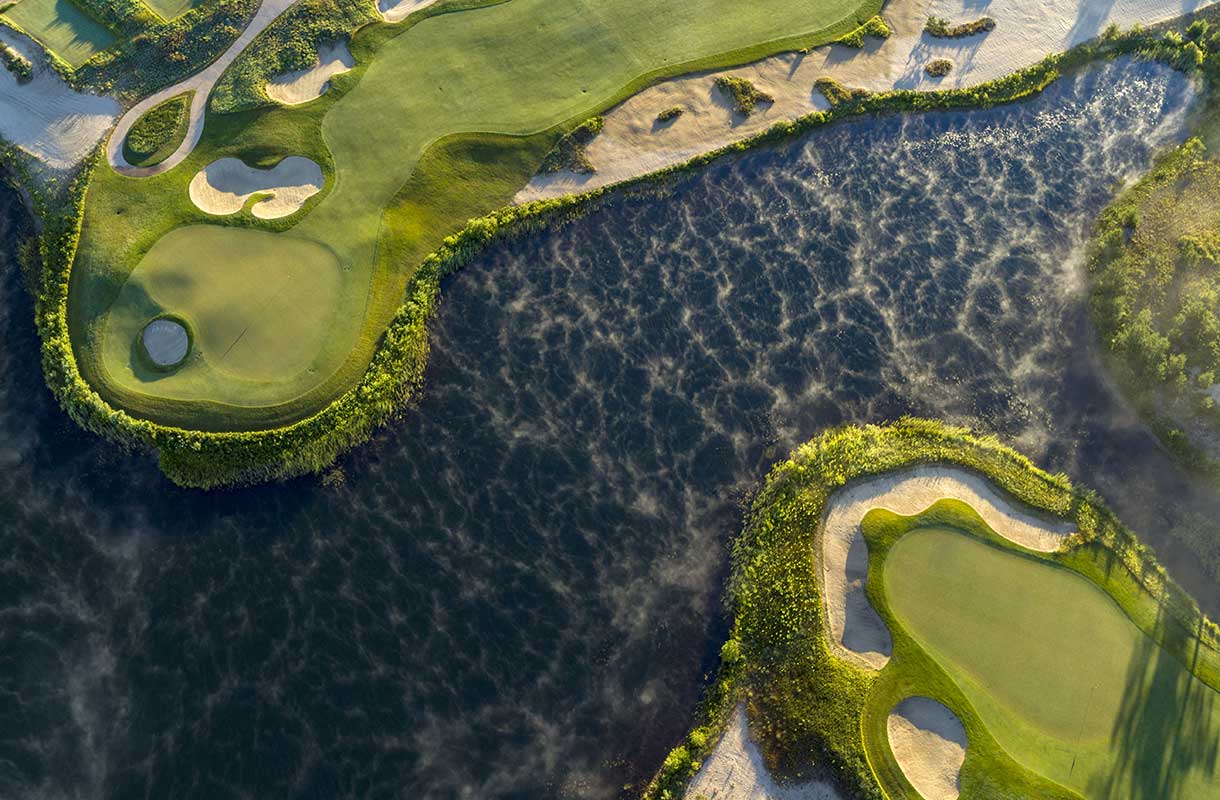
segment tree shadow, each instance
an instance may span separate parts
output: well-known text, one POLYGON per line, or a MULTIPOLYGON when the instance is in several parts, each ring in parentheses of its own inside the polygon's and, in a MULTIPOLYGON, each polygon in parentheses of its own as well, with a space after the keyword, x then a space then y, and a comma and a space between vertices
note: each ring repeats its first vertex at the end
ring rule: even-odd
POLYGON ((1097 797, 1139 800, 1167 800, 1178 796, 1189 776, 1198 772, 1209 778, 1215 775, 1220 744, 1214 717, 1220 714, 1216 706, 1217 693, 1192 674, 1201 648, 1198 634, 1166 621, 1162 608, 1156 626, 1166 637, 1168 648, 1163 648, 1147 636, 1141 637, 1141 644, 1128 665, 1125 693, 1109 740, 1117 758, 1114 769, 1089 781, 1089 794, 1097 797), (1191 653, 1189 671, 1171 652, 1191 653))

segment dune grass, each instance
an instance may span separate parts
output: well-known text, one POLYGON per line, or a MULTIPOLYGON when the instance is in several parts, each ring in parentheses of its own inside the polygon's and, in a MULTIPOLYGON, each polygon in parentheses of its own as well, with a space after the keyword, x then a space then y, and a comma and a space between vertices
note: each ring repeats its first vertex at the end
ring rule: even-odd
MULTIPOLYGON (((148 418, 203 430, 271 427, 317 410, 358 380, 421 257, 470 218, 504 205, 537 169, 548 150, 566 129, 652 80, 698 67, 749 59, 797 44, 829 41, 876 11, 871 3, 862 12, 858 0, 828 0, 796 5, 780 0, 743 4, 719 0, 683 0, 659 7, 639 0, 587 0, 559 5, 542 0, 517 0, 484 8, 432 16, 406 28, 376 24, 360 31, 351 45, 358 67, 333 81, 334 91, 308 107, 209 116, 203 143, 184 164, 162 176, 132 182, 99 167, 89 190, 80 246, 73 272, 69 311, 75 346, 85 377, 105 397, 148 418), (313 241, 334 252, 344 279, 339 290, 304 275, 300 291, 330 301, 324 348, 312 362, 312 384, 269 378, 259 406, 233 402, 241 393, 219 391, 225 375, 213 375, 218 394, 187 400, 166 395, 176 378, 147 382, 110 356, 124 351, 124 342, 106 343, 108 331, 126 337, 126 328, 106 324, 109 316, 131 317, 135 293, 122 293, 122 283, 139 276, 154 242, 175 228, 200 223, 213 225, 221 237, 234 227, 259 228, 269 242, 313 241), (264 224, 243 213, 221 223, 204 219, 185 202, 185 187, 196 170, 227 154, 255 164, 297 154, 322 164, 328 187, 299 216, 264 224), (462 185, 429 184, 440 196, 413 195, 429 178, 419 172, 464 174, 462 185), (428 214, 426 227, 411 210, 428 214), (455 147, 461 136, 474 146, 455 147)), ((207 267, 207 253, 193 247, 190 237, 176 237, 158 254, 164 264, 175 264, 184 281, 207 267)), ((289 321, 267 312, 255 326, 282 327, 289 321)), ((243 293, 248 287, 236 282, 229 291, 243 293)))
POLYGON ((0 19, 6 19, 33 38, 60 59, 74 69, 88 60, 95 54, 110 47, 116 40, 112 33, 69 0, 21 0, 17 4, 0 15, 0 19))
POLYGON ((880 676, 868 717, 870 752, 878 771, 896 785, 902 785, 884 743, 884 715, 900 697, 918 692, 942 699, 965 721, 972 751, 963 770, 963 786, 1005 785, 1011 775, 1035 776, 1083 798, 1125 797, 1140 800, 1213 797, 1220 780, 1220 711, 1216 703, 1217 653, 1192 635, 1156 617, 1157 600, 1145 591, 1134 591, 1119 569, 1106 569, 1097 549, 1079 548, 1064 554, 1031 554, 994 534, 968 505, 943 500, 924 514, 906 518, 884 511, 871 511, 861 526, 870 550, 869 596, 895 637, 895 656, 880 676))

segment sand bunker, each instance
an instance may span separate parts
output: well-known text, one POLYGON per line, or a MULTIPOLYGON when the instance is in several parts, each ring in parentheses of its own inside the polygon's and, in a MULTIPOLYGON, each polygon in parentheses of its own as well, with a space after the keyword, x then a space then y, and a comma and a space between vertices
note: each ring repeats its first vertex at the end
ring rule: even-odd
POLYGON ((893 649, 891 635, 865 594, 868 566, 868 550, 859 526, 865 514, 876 508, 884 508, 904 516, 920 513, 941 499, 957 499, 970 505, 996 533, 1028 549, 1053 553, 1076 529, 1071 523, 1041 519, 999 493, 984 477, 953 467, 921 466, 854 482, 836 492, 828 501, 818 539, 828 634, 833 649, 839 656, 864 667, 879 670, 887 664, 893 649))
POLYGON ((308 198, 320 191, 324 181, 321 169, 314 161, 303 157, 293 156, 285 159, 271 169, 256 169, 235 158, 223 158, 212 163, 195 175, 190 184, 189 191, 192 202, 205 213, 222 216, 239 212, 253 195, 270 195, 252 205, 251 214, 261 219, 273 219, 287 216, 299 210, 308 198))
POLYGON ((434 4, 438 0, 378 0, 378 10, 385 21, 393 23, 401 21, 416 11, 420 10, 434 4))
POLYGON ((952 711, 937 701, 924 697, 910 697, 898 704, 890 714, 887 725, 890 748, 905 777, 925 800, 957 800, 960 793, 960 772, 965 759, 967 744, 966 732, 960 721, 952 711))
POLYGON ((860 51, 839 45, 822 46, 806 54, 788 53, 724 72, 695 74, 667 81, 636 95, 604 114, 604 129, 586 150, 597 172, 588 175, 563 172, 537 176, 515 197, 516 202, 546 199, 617 183, 668 167, 764 131, 777 122, 794 119, 828 107, 826 99, 813 86, 818 77, 832 77, 846 86, 872 90, 949 88, 976 85, 1011 73, 1100 34, 1111 21, 1125 27, 1170 19, 1217 2, 1212 0, 1125 0, 1102 3, 1086 0, 1023 0, 1017 4, 969 0, 891 0, 882 11, 894 34, 887 40, 869 38, 860 51), (713 85, 717 74, 745 77, 776 99, 746 119, 736 115, 713 85), (998 23, 993 31, 953 40, 932 38, 921 29, 932 14, 959 23, 991 15, 998 23), (938 57, 953 61, 954 71, 945 78, 929 77, 923 67, 938 57), (686 112, 671 123, 657 124, 657 114, 678 105, 686 112))
POLYGON ((157 319, 148 324, 142 332, 142 343, 146 352, 153 363, 160 367, 170 367, 178 365, 186 358, 190 345, 189 335, 184 326, 179 322, 169 319, 157 319))
POLYGON ((294 71, 277 77, 268 82, 266 89, 267 96, 283 105, 296 105, 305 103, 320 97, 329 87, 330 77, 351 70, 354 65, 354 61, 346 42, 340 41, 324 45, 319 49, 318 64, 310 69, 294 71))
POLYGON ((0 137, 54 169, 68 170, 85 158, 103 137, 120 111, 119 103, 110 98, 78 93, 67 86, 59 75, 48 67, 41 48, 32 40, 0 25, 0 40, 29 59, 34 66, 30 81, 21 82, 7 69, 0 67, 0 137))
POLYGON ((735 710, 728 728, 687 789, 685 799, 706 798, 710 800, 845 800, 833 785, 819 781, 790 784, 777 784, 771 777, 756 745, 749 739, 747 718, 743 706, 739 705, 735 710))

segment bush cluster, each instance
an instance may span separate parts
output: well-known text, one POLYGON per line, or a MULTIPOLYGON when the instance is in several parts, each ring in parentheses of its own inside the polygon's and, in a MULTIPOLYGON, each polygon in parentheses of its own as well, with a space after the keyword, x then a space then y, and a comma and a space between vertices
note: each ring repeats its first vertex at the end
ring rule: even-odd
POLYGON ((676 119, 684 113, 684 108, 680 106, 674 106, 664 110, 657 115, 656 120, 659 123, 666 123, 676 119))
POLYGON ((22 82, 29 80, 32 75, 33 65, 26 57, 7 44, 0 42, 0 61, 3 61, 5 67, 22 82))
POLYGON ((867 90, 846 87, 832 78, 825 77, 815 80, 815 88, 825 97, 832 107, 856 101, 868 97, 872 93, 867 90))
POLYGON ((189 108, 190 94, 183 94, 169 99, 152 108, 132 125, 124 142, 124 156, 128 162, 137 165, 143 165, 162 149, 175 147, 180 140, 189 108))
POLYGON ((863 48, 866 36, 872 36, 877 38, 886 39, 893 33, 882 17, 874 16, 857 28, 837 41, 840 44, 857 49, 863 48))
POLYGON ((952 71, 953 65, 952 61, 944 58, 931 60, 925 67, 925 71, 929 76, 936 77, 942 77, 946 76, 952 71))
POLYGON ((973 35, 977 33, 988 32, 995 28, 996 22, 993 18, 986 16, 970 22, 953 25, 946 19, 939 17, 933 16, 928 19, 923 31, 936 38, 943 38, 947 39, 960 38, 973 35))
POLYGON ((733 76, 717 76, 714 85, 733 101, 734 110, 743 117, 751 116, 760 102, 770 104, 774 102, 774 98, 769 94, 757 88, 749 79, 733 76))
POLYGON ((582 174, 593 174, 597 169, 588 158, 586 148, 603 128, 605 118, 598 116, 585 121, 560 139, 545 158, 540 168, 542 173, 554 173, 565 169, 582 174))

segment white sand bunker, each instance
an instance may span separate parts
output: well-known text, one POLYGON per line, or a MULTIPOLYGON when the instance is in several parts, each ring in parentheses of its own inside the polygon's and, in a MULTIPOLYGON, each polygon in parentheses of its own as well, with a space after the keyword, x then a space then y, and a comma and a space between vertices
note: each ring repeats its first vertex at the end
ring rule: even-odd
POLYGON ((687 789, 685 796, 686 800, 705 798, 709 800, 845 800, 832 784, 820 781, 778 785, 769 774, 758 748, 749 737, 747 717, 743 706, 738 705, 728 728, 687 789))
POLYGON ((307 199, 320 191, 324 182, 321 168, 313 161, 305 157, 292 156, 284 159, 274 167, 265 170, 251 167, 235 157, 219 159, 198 172, 190 183, 189 192, 192 202, 205 213, 221 216, 235 213, 241 210, 249 199, 257 195, 268 195, 252 205, 251 214, 261 219, 273 219, 288 216, 299 210, 307 199))
POLYGON ((890 748, 905 777, 925 800, 957 800, 960 793, 960 772, 966 756, 967 740, 965 729, 956 715, 941 703, 926 697, 910 697, 899 703, 889 715, 887 726, 890 748))
POLYGON ((306 103, 319 97, 327 91, 331 77, 349 71, 354 67, 354 61, 346 42, 339 41, 320 46, 317 65, 309 69, 293 71, 276 77, 266 84, 266 93, 271 99, 283 105, 296 105, 306 103))
POLYGON ((420 10, 434 4, 438 0, 378 0, 377 7, 384 20, 392 23, 401 21, 416 11, 420 10))
POLYGON ((149 357, 157 366, 166 368, 178 365, 185 359, 189 351, 190 342, 188 333, 182 323, 169 319, 158 319, 149 323, 142 332, 142 344, 149 357))
POLYGON ((864 667, 879 670, 887 664, 893 649, 890 633, 864 593, 868 569, 868 550, 859 526, 863 518, 870 511, 880 507, 905 516, 920 513, 941 499, 957 499, 970 505, 996 533, 1030 550, 1053 553, 1076 529, 1068 522, 1046 520, 1018 507, 1015 502, 1000 494, 985 478, 957 467, 921 466, 854 482, 836 492, 827 503, 818 540, 828 633, 833 649, 840 657, 864 667))
POLYGON ((90 153, 113 123, 120 110, 119 104, 111 98, 79 93, 71 89, 56 72, 47 65, 40 47, 28 38, 0 25, 0 40, 30 60, 33 65, 33 73, 29 81, 20 81, 7 69, 0 67, 0 140, 7 141, 55 169, 64 170, 71 168, 90 153))

